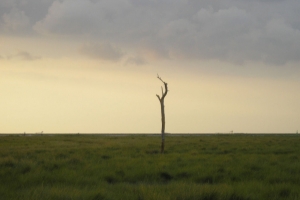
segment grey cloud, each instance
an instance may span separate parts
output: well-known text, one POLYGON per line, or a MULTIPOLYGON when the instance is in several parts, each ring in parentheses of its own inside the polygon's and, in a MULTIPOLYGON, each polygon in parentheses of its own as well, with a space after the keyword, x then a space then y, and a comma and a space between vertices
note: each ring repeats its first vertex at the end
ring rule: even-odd
POLYGON ((77 34, 81 34, 87 32, 90 28, 94 26, 93 21, 98 19, 93 14, 90 10, 92 8, 87 6, 92 3, 88 1, 65 1, 63 2, 55 1, 51 6, 46 17, 42 20, 36 23, 34 29, 38 32, 44 34, 70 34, 74 33, 77 34))
POLYGON ((138 65, 143 65, 147 63, 147 62, 143 57, 139 56, 134 56, 136 57, 129 57, 126 62, 125 65, 130 65, 130 64, 136 65, 140 66, 138 65))
POLYGON ((18 53, 11 55, 6 58, 11 59, 16 59, 21 60, 32 61, 41 59, 41 56, 36 56, 29 53, 25 51, 19 51, 18 53))
POLYGON ((80 53, 91 58, 96 59, 106 60, 113 61, 119 61, 123 56, 124 55, 121 50, 115 47, 108 43, 103 43, 101 44, 86 44, 82 46, 79 50, 80 53))
POLYGON ((108 36, 115 35, 119 29, 127 27, 127 21, 123 24, 116 24, 116 18, 121 19, 123 14, 128 11, 126 9, 129 5, 126 0, 106 1, 93 1, 71 0, 66 0, 64 1, 56 1, 51 5, 45 18, 39 21, 35 24, 33 28, 38 32, 43 34, 56 35, 62 35, 67 34, 78 35, 85 34, 98 35, 102 38, 108 36))
MULTIPOLYGON (((188 0, 166 0, 162 1, 152 0, 147 1, 133 0, 91 0, 87 1, 77 0, 45 0, 41 1, 29 0, 2 0, 0 4, 1 29, 10 27, 11 32, 15 26, 14 32, 21 31, 29 27, 37 33, 49 37, 70 35, 77 39, 87 38, 91 41, 106 41, 148 59, 214 59, 237 63, 241 63, 249 61, 256 61, 279 65, 295 61, 300 61, 300 11, 300 2, 295 0, 256 0, 252 1, 238 0, 219 0, 215 1, 207 0, 200 1, 188 0)), ((85 49, 86 53, 92 57, 100 57, 106 53, 103 52, 96 54, 101 51, 90 45, 85 49)), ((120 53, 117 57, 121 57, 120 53)))
POLYGON ((25 15, 24 11, 19 11, 21 10, 15 8, 11 10, 9 10, 11 11, 2 15, 2 21, 1 26, 3 30, 8 31, 18 31, 24 29, 28 26, 29 22, 29 18, 25 15))
POLYGON ((8 35, 15 34, 13 35, 31 34, 33 33, 32 26, 38 21, 39 21, 46 16, 49 6, 56 0, 43 0, 39 1, 33 0, 0 0, 0 34, 10 34, 8 35))

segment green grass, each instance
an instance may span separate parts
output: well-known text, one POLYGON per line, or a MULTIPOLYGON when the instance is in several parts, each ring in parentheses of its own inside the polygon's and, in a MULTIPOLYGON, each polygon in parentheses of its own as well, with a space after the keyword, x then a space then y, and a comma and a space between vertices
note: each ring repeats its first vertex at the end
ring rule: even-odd
POLYGON ((296 135, 225 135, 177 136, 167 135, 166 140, 165 154, 160 155, 160 136, 131 135, 122 137, 94 135, 40 135, 38 136, 8 136, 0 137, 0 199, 65 199, 124 199, 132 200, 136 199, 171 200, 212 200, 216 199, 225 200, 280 199, 300 199, 300 137, 296 135))

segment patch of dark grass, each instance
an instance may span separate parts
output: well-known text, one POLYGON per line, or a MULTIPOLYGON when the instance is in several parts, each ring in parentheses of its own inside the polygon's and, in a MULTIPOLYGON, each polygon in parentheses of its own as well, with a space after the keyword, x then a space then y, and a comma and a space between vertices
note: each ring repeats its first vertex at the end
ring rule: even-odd
POLYGON ((228 200, 247 200, 250 198, 246 198, 235 193, 231 193, 233 194, 230 194, 228 200))
POLYGON ((176 177, 178 180, 187 179, 188 179, 192 176, 187 172, 181 172, 177 174, 176 177))
POLYGON ((230 176, 230 180, 233 182, 241 182, 242 181, 241 177, 234 175, 232 176, 230 176))
POLYGON ((24 165, 23 165, 19 167, 19 171, 21 174, 25 174, 30 172, 31 170, 31 166, 26 164, 24 165))
POLYGON ((66 159, 68 156, 67 155, 63 153, 60 153, 56 155, 56 158, 59 159, 66 159))
POLYGON ((57 163, 46 163, 48 164, 44 164, 44 166, 43 166, 45 170, 50 171, 51 172, 55 170, 59 170, 61 167, 61 165, 57 163))
POLYGON ((35 153, 39 154, 44 153, 47 151, 43 149, 38 149, 34 151, 36 152, 35 153))
POLYGON ((279 196, 282 198, 286 198, 290 196, 291 192, 292 191, 288 188, 283 188, 279 190, 279 196))
POLYGON ((261 169, 261 167, 257 165, 251 165, 250 168, 252 171, 260 171, 261 169))
POLYGON ((207 175, 205 176, 196 178, 195 182, 199 184, 213 184, 214 182, 214 177, 211 175, 207 175))
POLYGON ((104 180, 109 184, 114 184, 118 182, 117 178, 115 176, 111 175, 108 175, 104 177, 104 180))
POLYGON ((275 184, 284 183, 284 180, 280 178, 274 177, 271 178, 267 181, 271 184, 275 184))
POLYGON ((0 165, 1 166, 11 168, 15 167, 17 162, 13 159, 11 158, 7 158, 9 159, 5 159, 0 165))
POLYGON ((171 181, 173 178, 174 177, 167 172, 161 172, 159 175, 162 181, 171 181))
POLYGON ((107 155, 103 155, 100 157, 104 160, 107 160, 111 158, 111 157, 107 155))
POLYGON ((154 154, 158 154, 161 153, 157 150, 146 150, 146 154, 150 154, 150 155, 154 154))
POLYGON ((106 199, 104 195, 100 193, 98 193, 90 199, 95 200, 105 200, 106 199))
POLYGON ((202 200, 218 200, 219 198, 219 196, 217 192, 213 191, 211 192, 207 192, 202 195, 201 195, 199 199, 202 200))
POLYGON ((225 171, 224 167, 219 167, 217 170, 218 173, 224 173, 225 171))
POLYGON ((82 160, 78 158, 74 157, 72 159, 71 157, 68 161, 68 164, 73 165, 80 165, 82 162, 82 160))
POLYGON ((287 150, 277 150, 275 151, 274 152, 275 155, 279 155, 283 154, 283 155, 295 153, 293 151, 287 150))
POLYGON ((124 178, 125 176, 125 172, 122 170, 118 170, 117 172, 116 170, 116 175, 119 177, 124 178))

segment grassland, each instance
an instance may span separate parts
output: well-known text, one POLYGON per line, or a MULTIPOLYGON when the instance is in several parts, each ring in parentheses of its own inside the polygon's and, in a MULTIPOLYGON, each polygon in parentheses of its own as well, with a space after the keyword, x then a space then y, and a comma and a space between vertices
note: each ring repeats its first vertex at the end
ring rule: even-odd
POLYGON ((300 199, 300 136, 294 135, 237 135, 167 136, 165 154, 159 154, 160 144, 160 136, 153 136, 131 135, 122 137, 94 135, 42 135, 38 136, 8 136, 0 137, 0 199, 29 199, 33 200, 62 199, 119 199, 132 200, 137 199, 162 200, 209 200, 218 199, 222 200, 271 199, 300 199))

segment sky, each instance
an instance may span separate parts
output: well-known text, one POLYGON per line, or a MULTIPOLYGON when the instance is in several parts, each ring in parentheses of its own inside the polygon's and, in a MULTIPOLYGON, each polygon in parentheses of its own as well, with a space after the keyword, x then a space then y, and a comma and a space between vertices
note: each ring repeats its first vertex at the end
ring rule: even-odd
POLYGON ((169 91, 165 99, 166 133, 296 133, 300 128, 300 0, 201 0, 38 0, 0 0, 0 133, 83 133, 160 133, 161 127, 160 104, 155 94, 161 94, 162 83, 157 77, 157 73, 168 85, 169 91))

